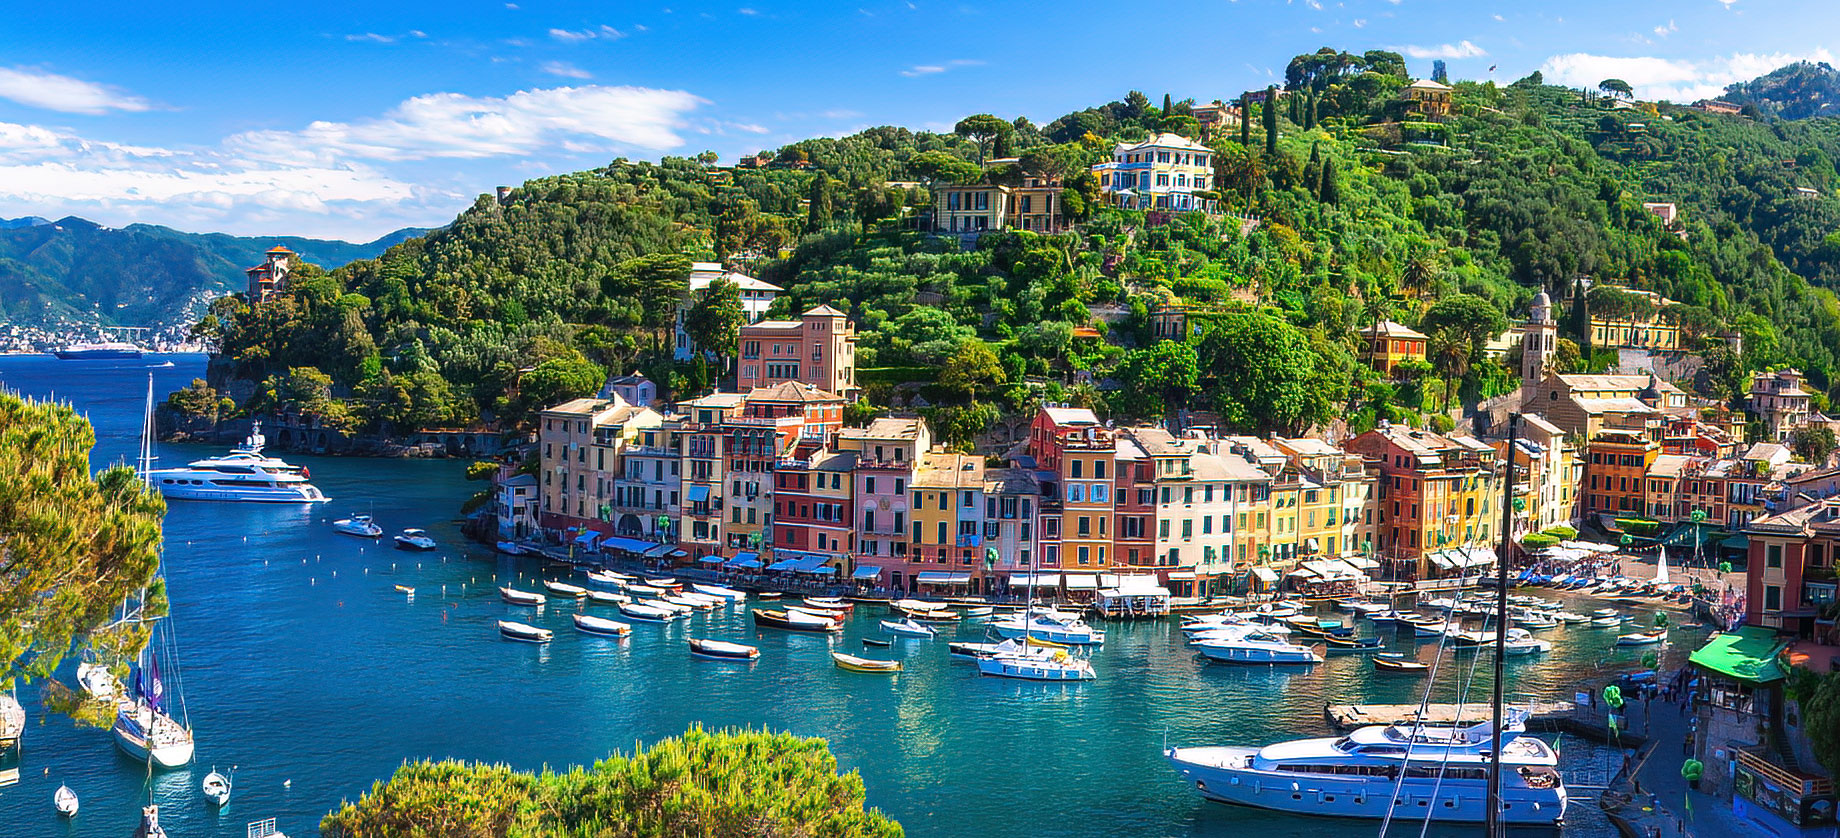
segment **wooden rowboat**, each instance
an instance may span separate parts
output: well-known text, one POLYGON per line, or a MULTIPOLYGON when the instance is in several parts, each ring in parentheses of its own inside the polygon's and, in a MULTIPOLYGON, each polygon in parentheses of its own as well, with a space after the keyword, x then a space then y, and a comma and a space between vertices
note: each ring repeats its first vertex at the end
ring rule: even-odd
POLYGON ((759 648, 751 646, 721 641, 696 639, 687 640, 692 656, 717 660, 751 660, 759 657, 759 648))
POLYGON ((842 627, 840 622, 806 614, 777 610, 753 609, 752 614, 753 620, 757 626, 793 631, 814 632, 832 632, 841 631, 842 627))
POLYGON ((501 599, 508 604, 524 606, 540 606, 546 603, 547 599, 544 595, 532 592, 521 591, 510 587, 500 587, 501 599))
POLYGON ((1406 658, 1402 653, 1383 653, 1372 657, 1374 667, 1377 671, 1394 672, 1415 672, 1427 670, 1431 667, 1427 664, 1406 658))
POLYGON ((890 673, 902 671, 902 664, 898 661, 869 659, 850 655, 839 652, 832 652, 831 656, 836 666, 847 671, 871 673, 890 673))

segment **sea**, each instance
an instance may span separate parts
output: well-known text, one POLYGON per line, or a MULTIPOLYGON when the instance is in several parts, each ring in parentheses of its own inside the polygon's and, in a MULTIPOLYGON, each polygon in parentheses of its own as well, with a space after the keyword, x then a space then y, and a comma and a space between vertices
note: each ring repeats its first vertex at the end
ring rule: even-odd
MULTIPOLYGON (((740 607, 665 625, 636 624, 629 640, 596 639, 573 631, 566 603, 537 610, 506 606, 494 588, 506 582, 528 588, 564 572, 462 540, 457 508, 483 485, 465 480, 463 461, 346 458, 287 454, 334 500, 312 507, 174 501, 167 512, 163 563, 173 614, 162 625, 177 653, 164 669, 196 734, 196 761, 187 769, 152 773, 114 748, 107 730, 84 728, 45 710, 32 683, 18 689, 29 714, 18 783, 0 789, 0 836, 124 838, 132 831, 142 804, 158 803, 170 838, 243 838, 250 823, 271 818, 292 838, 315 835, 322 815, 365 792, 407 760, 455 758, 537 769, 583 764, 690 728, 766 728, 825 738, 844 770, 861 773, 869 804, 899 820, 911 836, 1341 836, 1379 832, 1380 824, 1303 818, 1205 803, 1181 782, 1162 757, 1164 745, 1257 744, 1326 733, 1325 703, 1417 703, 1429 679, 1375 673, 1363 656, 1338 656, 1306 669, 1210 665, 1187 650, 1173 622, 1107 624, 1108 640, 1092 657, 1099 679, 1080 684, 1043 684, 979 677, 972 665, 947 657, 947 638, 982 639, 977 625, 949 628, 936 640, 897 639, 892 648, 864 650, 860 638, 880 635, 874 608, 859 608, 838 638, 756 630, 740 607), (438 540, 439 550, 415 554, 332 532, 329 522, 352 513, 371 514, 389 533, 420 526, 438 540), (757 643, 763 654, 753 665, 704 661, 687 655, 688 637, 757 643), (830 663, 831 650, 901 659, 906 670, 894 676, 843 672, 830 663), (543 646, 504 641, 494 629, 502 617, 550 627, 556 640, 543 646), (234 798, 221 810, 208 805, 198 787, 211 769, 234 774, 234 798), (61 783, 79 793, 82 812, 68 821, 55 815, 51 796, 61 783)), ((134 461, 149 374, 158 398, 204 375, 204 356, 174 354, 131 363, 59 361, 46 356, 0 356, 0 388, 74 405, 98 428, 93 467, 134 461)), ((1566 699, 1621 672, 1645 669, 1644 650, 1614 648, 1611 631, 1573 626, 1547 632, 1555 651, 1506 664, 1509 696, 1566 699)), ((1431 698, 1485 702, 1491 685, 1487 655, 1445 656, 1431 698)), ((1567 738, 1562 747, 1571 784, 1601 786, 1618 754, 1603 746, 1567 738)), ((1611 835, 1579 787, 1566 835, 1611 835)), ((1703 635, 1681 630, 1656 653, 1663 668, 1678 667, 1703 635)), ((222 451, 220 446, 160 443, 158 465, 174 465, 222 451)), ((1431 660, 1435 646, 1390 638, 1389 647, 1431 660)), ((1389 835, 1421 835, 1415 823, 1394 823, 1389 835)), ((1468 835, 1476 831, 1432 828, 1431 835, 1468 835)))

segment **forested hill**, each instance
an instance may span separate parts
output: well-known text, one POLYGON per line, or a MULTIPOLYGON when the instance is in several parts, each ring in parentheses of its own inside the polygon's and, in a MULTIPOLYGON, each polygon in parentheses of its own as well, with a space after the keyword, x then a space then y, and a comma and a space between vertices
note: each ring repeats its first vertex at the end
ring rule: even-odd
POLYGON ((1721 98, 1734 104, 1751 107, 1763 115, 1793 120, 1821 116, 1840 116, 1840 73, 1825 62, 1808 62, 1804 61, 1785 66, 1754 80, 1730 84, 1721 98))
MULTIPOLYGON (((665 342, 686 259, 725 259, 785 288, 782 313, 828 302, 856 321, 870 408, 907 402, 891 382, 922 380, 925 408, 944 439, 962 444, 1002 414, 1020 415, 1041 401, 1079 401, 1120 417, 1150 417, 1177 406, 1213 410, 1229 430, 1295 432, 1343 416, 1357 429, 1380 420, 1447 422, 1433 413, 1513 389, 1518 373, 1482 351, 1540 288, 1565 292, 1580 275, 1666 294, 1690 348, 1708 352, 1712 397, 1733 399, 1747 369, 1797 364, 1823 392, 1839 383, 1840 305, 1825 287, 1840 281, 1840 204, 1832 193, 1840 134, 1831 120, 1754 121, 1544 85, 1537 75, 1505 87, 1458 81, 1448 121, 1423 121, 1407 112, 1399 93, 1410 79, 1397 53, 1324 50, 1292 61, 1280 102, 1211 137, 1219 215, 1188 214, 1166 223, 1104 205, 1087 166, 1108 158, 1115 143, 1166 131, 1198 136, 1192 102, 1131 95, 1042 125, 976 114, 945 135, 889 127, 778 148, 765 168, 716 168, 706 160, 670 158, 531 180, 501 202, 484 196, 449 227, 321 276, 306 276, 287 297, 253 310, 226 299, 205 325, 223 340, 218 376, 262 381, 250 411, 287 405, 374 430, 496 417, 519 422, 548 400, 592 389, 606 369, 643 369, 679 395, 708 385, 722 363, 671 364, 665 342), (1064 178, 1071 233, 990 233, 972 249, 915 232, 932 199, 923 182, 1019 184, 1024 176, 1064 178), (1386 318, 1432 334, 1434 364, 1382 382, 1364 368, 1355 331, 1386 318), (1167 301, 1191 305, 1203 330, 1182 343, 1152 341, 1150 310, 1167 301), (1642 204, 1676 202, 1685 227, 1671 231, 1642 204), (1735 326, 1745 337, 1743 358, 1732 357, 1713 336, 1735 326)), ((1569 327, 1561 351, 1568 369, 1597 370, 1615 359, 1569 327)), ((1591 306, 1629 306, 1628 295, 1593 290, 1591 306)), ((725 323, 718 304, 695 322, 725 323)))
POLYGON ((185 233, 162 226, 138 224, 116 230, 80 218, 70 217, 54 222, 29 217, 0 223, 0 321, 46 327, 68 322, 162 327, 188 324, 200 315, 208 298, 244 289, 244 269, 261 262, 265 251, 279 243, 318 263, 337 264, 377 256, 390 246, 427 231, 406 228, 364 244, 288 236, 258 237, 185 233))

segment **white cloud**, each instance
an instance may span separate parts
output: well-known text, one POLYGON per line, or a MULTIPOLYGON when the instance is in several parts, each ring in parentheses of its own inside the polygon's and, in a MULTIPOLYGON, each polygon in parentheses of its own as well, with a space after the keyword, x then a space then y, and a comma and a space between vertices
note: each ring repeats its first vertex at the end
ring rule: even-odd
POLYGON ((1492 15, 1493 20, 1497 22, 1505 22, 1505 17, 1498 13, 1492 15))
POLYGON ((44 71, 21 67, 0 68, 0 97, 29 106, 68 113, 101 114, 111 110, 126 111, 147 111, 153 107, 146 100, 104 85, 44 71))
POLYGON ((1655 35, 1664 38, 1679 30, 1674 20, 1670 19, 1666 24, 1654 27, 1653 31, 1655 35))
POLYGON ((1576 87, 1593 87, 1606 78, 1619 78, 1629 82, 1639 97, 1683 102, 1718 96, 1728 84, 1758 77, 1784 65, 1803 60, 1831 63, 1834 59, 1828 50, 1823 48, 1801 55, 1786 53, 1739 53, 1696 61, 1647 56, 1617 57, 1577 53, 1553 56, 1540 66, 1540 72, 1550 82, 1576 87))
POLYGON ((984 65, 985 61, 973 59, 955 59, 942 64, 916 65, 900 71, 900 75, 908 77, 916 77, 939 74, 955 68, 984 65))
POLYGON ((760 13, 755 9, 747 7, 744 7, 737 10, 738 14, 746 16, 758 16, 760 13))
POLYGON ((592 79, 592 73, 566 62, 556 61, 547 61, 538 68, 543 72, 562 77, 578 79, 592 79))
POLYGON ((1357 18, 1352 23, 1355 28, 1364 28, 1367 23, 1366 19, 1357 18))
POLYGON ((1458 59, 1488 56, 1487 51, 1466 39, 1455 44, 1442 44, 1427 47, 1423 46, 1409 45, 1399 49, 1410 57, 1420 59, 1458 59))
POLYGON ((394 161, 439 158, 474 158, 526 154, 554 146, 570 152, 609 151, 624 148, 663 150, 678 147, 685 116, 704 102, 688 92, 624 86, 587 85, 520 91, 504 97, 476 97, 453 93, 437 93, 411 98, 379 118, 353 122, 315 122, 298 131, 263 130, 235 135, 226 140, 226 146, 255 159, 307 166, 351 158, 394 161))
POLYGON ((610 26, 603 25, 596 28, 587 28, 580 30, 570 30, 555 28, 548 29, 548 33, 551 38, 567 43, 578 43, 596 39, 615 40, 625 37, 625 33, 610 26))
POLYGON ((390 44, 396 41, 396 37, 373 33, 363 33, 361 34, 349 34, 344 37, 346 41, 353 42, 367 42, 383 44, 390 44))

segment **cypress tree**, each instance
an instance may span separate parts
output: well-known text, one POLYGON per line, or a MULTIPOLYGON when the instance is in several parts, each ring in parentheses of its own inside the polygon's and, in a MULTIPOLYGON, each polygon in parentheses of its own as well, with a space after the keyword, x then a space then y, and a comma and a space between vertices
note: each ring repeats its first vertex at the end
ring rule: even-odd
POLYGON ((1173 103, 1171 94, 1166 92, 1163 102, 1161 116, 1166 117, 1171 116, 1173 111, 1173 103))
POLYGON ((1242 93, 1240 104, 1240 131, 1239 142, 1243 147, 1250 149, 1250 133, 1251 107, 1249 91, 1242 93))
POLYGON ((1306 117, 1306 128, 1313 129, 1319 124, 1319 95, 1312 93, 1309 99, 1306 117))
POLYGON ((1267 88, 1266 99, 1262 108, 1262 114, 1266 135, 1265 149, 1268 155, 1275 155, 1277 151, 1278 127, 1278 113, 1276 107, 1277 89, 1274 85, 1267 88))
POLYGON ((1304 185, 1311 194, 1320 194, 1322 182, 1323 159, 1320 152, 1320 141, 1313 142, 1310 158, 1303 171, 1304 185))
POLYGON ((829 192, 829 179, 826 173, 821 170, 814 175, 808 197, 808 210, 807 227, 809 231, 821 230, 831 222, 831 206, 829 192))
POLYGON ((1340 196, 1339 179, 1334 159, 1328 158, 1323 161, 1319 194, 1319 199, 1322 203, 1330 205, 1338 204, 1340 196))
POLYGON ((1581 282, 1574 282, 1572 289, 1572 303, 1567 316, 1567 327, 1578 344, 1584 357, 1588 360, 1592 351, 1590 319, 1585 292, 1581 282))

